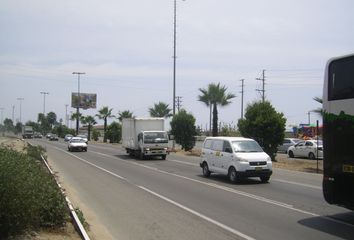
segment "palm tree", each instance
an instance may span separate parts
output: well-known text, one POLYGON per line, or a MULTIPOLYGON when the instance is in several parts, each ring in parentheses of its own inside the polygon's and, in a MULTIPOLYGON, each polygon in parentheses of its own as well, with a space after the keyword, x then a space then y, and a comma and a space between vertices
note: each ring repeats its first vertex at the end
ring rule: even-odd
POLYGON ((104 121, 104 142, 107 142, 106 134, 107 128, 107 119, 110 118, 114 117, 114 115, 112 115, 112 110, 114 109, 109 109, 108 106, 104 106, 106 107, 102 107, 98 112, 100 113, 95 115, 100 119, 103 119, 104 121))
POLYGON ((134 116, 133 117, 133 112, 128 111, 130 110, 124 110, 126 111, 118 112, 119 117, 118 118, 119 121, 122 122, 122 119, 125 118, 133 118, 134 116))
POLYGON ((171 112, 171 109, 167 107, 169 107, 169 105, 163 102, 158 102, 160 103, 155 103, 153 108, 149 108, 149 112, 151 117, 161 117, 165 118, 170 117, 173 115, 169 112, 171 112))
POLYGON ((83 117, 82 117, 81 121, 83 124, 87 124, 88 130, 88 141, 90 141, 91 131, 93 125, 97 124, 97 122, 96 122, 94 117, 92 116, 85 116, 83 117))
POLYGON ((205 103, 208 106, 212 106, 213 110, 213 127, 212 132, 213 136, 217 136, 218 134, 218 112, 217 107, 218 105, 223 106, 225 106, 231 103, 230 99, 231 99, 237 96, 231 93, 226 93, 228 87, 224 86, 220 86, 220 83, 216 84, 212 83, 210 84, 209 84, 207 89, 201 89, 200 87, 199 91, 203 94, 198 96, 198 100, 205 103))

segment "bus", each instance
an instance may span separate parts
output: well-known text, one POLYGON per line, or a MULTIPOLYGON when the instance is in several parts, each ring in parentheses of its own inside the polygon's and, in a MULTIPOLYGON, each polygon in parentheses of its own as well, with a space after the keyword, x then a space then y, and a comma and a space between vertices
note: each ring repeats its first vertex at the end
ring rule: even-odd
POLYGON ((354 54, 344 56, 330 59, 327 63, 325 73, 323 93, 323 140, 324 158, 323 163, 324 167, 323 178, 323 194, 326 201, 330 204, 338 205, 349 209, 354 210, 354 54))

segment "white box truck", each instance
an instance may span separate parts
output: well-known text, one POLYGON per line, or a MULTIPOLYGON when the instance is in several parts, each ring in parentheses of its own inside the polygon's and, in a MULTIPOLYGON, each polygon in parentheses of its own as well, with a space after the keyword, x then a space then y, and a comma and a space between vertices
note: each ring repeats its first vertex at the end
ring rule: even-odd
POLYGON ((34 132, 32 126, 22 126, 22 136, 24 139, 29 138, 33 138, 33 136, 34 132))
POLYGON ((156 156, 160 156, 164 161, 168 152, 168 137, 167 133, 164 129, 164 118, 123 118, 122 121, 122 145, 126 150, 128 154, 132 156, 136 156, 142 159, 150 158, 156 156))

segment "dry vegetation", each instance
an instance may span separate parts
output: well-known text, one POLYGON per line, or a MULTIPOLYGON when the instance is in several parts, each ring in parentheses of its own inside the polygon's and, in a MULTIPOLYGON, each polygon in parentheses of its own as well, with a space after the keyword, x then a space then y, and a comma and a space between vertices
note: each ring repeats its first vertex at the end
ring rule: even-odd
MULTIPOLYGON (((34 231, 9 239, 18 240, 22 239, 27 240, 77 240, 81 239, 70 221, 65 224, 65 226, 58 229, 43 229, 37 232, 34 231)), ((0 137, 0 146, 15 150, 19 152, 24 152, 27 147, 27 144, 21 140, 14 138, 8 138, 0 137)))

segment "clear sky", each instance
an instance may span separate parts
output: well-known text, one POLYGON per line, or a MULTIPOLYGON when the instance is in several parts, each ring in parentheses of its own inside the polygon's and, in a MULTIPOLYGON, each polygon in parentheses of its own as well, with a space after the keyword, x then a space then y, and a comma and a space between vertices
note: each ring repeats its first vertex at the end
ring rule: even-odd
MULTIPOLYGON (((64 0, 60 1, 42 0, 0 0, 0 106, 3 110, 3 118, 12 118, 13 105, 15 120, 20 118, 20 101, 16 98, 22 98, 22 122, 29 120, 36 121, 37 114, 43 111, 43 96, 40 92, 50 92, 46 97, 46 112, 53 111, 65 121, 65 104, 69 104, 68 113, 76 111, 70 105, 72 92, 77 92, 77 76, 71 72, 85 72, 81 79, 81 92, 97 93, 97 110, 82 111, 84 115, 94 115, 102 106, 109 106, 116 115, 118 111, 129 110, 139 117, 148 116, 148 108, 160 101, 167 102, 172 109, 173 64, 173 0, 64 0)), ((197 100, 198 88, 206 88, 209 83, 220 83, 237 96, 231 104, 219 110, 219 121, 226 123, 236 123, 240 116, 241 109, 240 79, 245 79, 244 106, 262 98, 256 90, 261 88, 261 82, 256 80, 265 68, 266 86, 266 97, 279 112, 283 112, 287 120, 287 127, 308 122, 308 112, 321 106, 312 99, 316 96, 321 97, 325 64, 329 58, 354 52, 354 0, 327 0, 251 0, 247 1, 227 0, 177 0, 177 62, 176 95, 182 97, 182 107, 194 115, 198 124, 205 128, 209 121, 209 109, 197 100)), ((310 113, 312 124, 320 117, 314 113, 310 113)))

